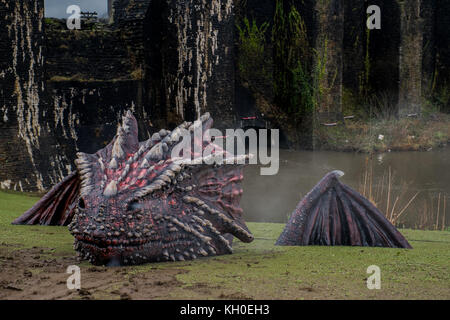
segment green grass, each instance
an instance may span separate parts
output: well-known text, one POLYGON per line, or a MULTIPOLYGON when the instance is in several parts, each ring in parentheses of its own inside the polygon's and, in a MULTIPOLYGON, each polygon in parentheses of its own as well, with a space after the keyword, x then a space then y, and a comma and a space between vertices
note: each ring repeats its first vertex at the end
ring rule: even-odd
POLYGON ((0 244, 8 246, 13 250, 16 249, 38 247, 55 249, 51 251, 60 253, 73 254, 73 238, 68 231, 66 227, 28 226, 23 226, 11 225, 11 222, 32 206, 39 198, 34 196, 30 196, 17 193, 8 193, 0 192, 0 244))
MULTIPOLYGON (((171 291, 170 298, 205 299, 212 298, 287 299, 450 299, 450 231, 440 231, 400 230, 415 248, 411 250, 400 249, 355 247, 279 247, 274 244, 284 225, 280 224, 262 223, 248 223, 249 228, 255 234, 255 239, 250 245, 236 241, 234 245, 235 254, 183 262, 151 264, 123 268, 128 275, 150 272, 166 272, 170 270, 181 270, 176 279, 182 284, 177 286, 171 291), (366 286, 367 268, 370 264, 381 267, 381 290, 368 290, 366 286)), ((2 247, 11 246, 11 249, 34 247, 53 248, 55 252, 70 256, 75 255, 72 246, 73 240, 65 227, 12 226, 10 222, 31 206, 39 198, 0 192, 0 243, 2 247)))
MULTIPOLYGON (((343 298, 359 299, 374 298, 378 299, 391 298, 417 299, 450 298, 450 233, 446 232, 407 230, 401 230, 414 248, 413 250, 383 248, 349 247, 278 247, 273 244, 283 229, 282 224, 249 223, 249 227, 256 236, 255 241, 250 244, 236 243, 234 255, 210 258, 205 270, 205 261, 195 261, 185 268, 189 272, 178 275, 178 279, 185 284, 184 289, 196 288, 200 285, 220 288, 225 292, 225 296, 257 298, 262 299, 343 298), (366 285, 367 269, 371 264, 381 267, 382 290, 368 290, 366 285)), ((186 293, 185 289, 174 293, 177 298, 186 293)))

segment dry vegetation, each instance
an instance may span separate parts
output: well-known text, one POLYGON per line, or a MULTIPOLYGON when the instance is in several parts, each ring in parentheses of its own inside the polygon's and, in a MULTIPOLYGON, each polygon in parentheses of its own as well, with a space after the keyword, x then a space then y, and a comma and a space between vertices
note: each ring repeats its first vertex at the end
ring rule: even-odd
POLYGON ((326 150, 347 151, 368 152, 409 151, 425 151, 440 147, 447 145, 450 140, 450 115, 439 113, 431 113, 416 118, 367 120, 349 119, 334 126, 325 126, 321 124, 317 126, 315 131, 317 147, 326 150))
POLYGON ((400 188, 393 188, 395 179, 395 175, 390 167, 384 172, 381 178, 375 181, 373 174, 373 166, 371 161, 367 160, 365 169, 358 190, 363 195, 368 199, 385 214, 386 218, 394 225, 398 227, 402 225, 402 220, 408 212, 407 209, 414 205, 418 212, 418 218, 414 226, 415 229, 428 230, 446 230, 447 198, 444 194, 439 193, 436 200, 429 196, 426 200, 422 202, 423 208, 417 204, 417 197, 420 192, 416 192, 410 197, 409 186, 405 181, 399 181, 400 188))

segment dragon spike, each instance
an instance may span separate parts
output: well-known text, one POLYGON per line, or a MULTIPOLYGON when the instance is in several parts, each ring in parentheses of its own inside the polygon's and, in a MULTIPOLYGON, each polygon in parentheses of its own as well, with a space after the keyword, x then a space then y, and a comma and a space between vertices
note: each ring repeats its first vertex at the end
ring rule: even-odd
POLYGON ((79 152, 75 161, 81 181, 81 187, 80 194, 83 196, 87 194, 92 191, 94 183, 93 179, 93 175, 97 167, 99 167, 101 163, 101 159, 94 155, 79 152))
POLYGON ((122 124, 118 124, 117 132, 113 144, 112 149, 111 158, 121 159, 125 158, 127 154, 131 154, 136 152, 139 148, 138 133, 138 129, 137 122, 132 113, 128 110, 122 118, 122 124))
POLYGON ((142 144, 138 151, 139 155, 145 154, 140 164, 140 168, 147 168, 151 166, 151 163, 167 160, 170 153, 177 144, 181 143, 180 140, 184 134, 191 135, 196 128, 202 127, 203 131, 204 132, 212 126, 212 120, 208 112, 206 113, 193 123, 185 122, 180 125, 171 132, 167 130, 163 129, 153 134, 150 139, 149 139, 142 144))
POLYGON ((114 180, 112 180, 108 185, 104 191, 103 194, 105 197, 111 197, 116 195, 117 193, 117 182, 114 180))

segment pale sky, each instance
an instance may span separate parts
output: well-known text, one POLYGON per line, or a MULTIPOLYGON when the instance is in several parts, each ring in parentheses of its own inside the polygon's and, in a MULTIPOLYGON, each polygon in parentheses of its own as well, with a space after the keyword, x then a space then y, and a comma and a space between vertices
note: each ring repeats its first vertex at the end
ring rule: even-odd
POLYGON ((67 7, 71 5, 76 5, 80 6, 81 10, 84 11, 94 12, 95 10, 98 14, 98 17, 101 17, 107 14, 107 0, 44 0, 45 6, 45 16, 47 17, 66 18, 70 15, 66 13, 67 7))

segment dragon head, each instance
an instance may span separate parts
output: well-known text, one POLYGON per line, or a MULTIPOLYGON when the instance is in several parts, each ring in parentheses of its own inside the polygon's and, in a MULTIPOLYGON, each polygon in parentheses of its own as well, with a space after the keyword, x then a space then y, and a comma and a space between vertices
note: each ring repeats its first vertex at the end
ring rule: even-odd
POLYGON ((242 210, 239 205, 242 192, 241 182, 243 178, 243 166, 229 163, 237 163, 238 157, 232 157, 209 140, 205 134, 213 123, 208 113, 193 123, 185 122, 171 132, 163 129, 144 142, 138 142, 137 122, 129 110, 119 126, 116 135, 109 145, 94 154, 77 153, 76 164, 81 181, 80 199, 69 228, 75 239, 75 249, 86 259, 97 265, 120 265, 137 264, 155 261, 171 261, 193 259, 197 257, 232 253, 231 243, 234 236, 245 242, 249 242, 254 239, 242 219, 242 210), (171 157, 172 151, 182 143, 186 143, 186 133, 195 150, 204 150, 212 147, 213 154, 225 156, 227 164, 207 164, 201 153, 192 152, 189 162, 184 158, 171 157), (200 140, 193 132, 200 127, 203 133, 200 140))

